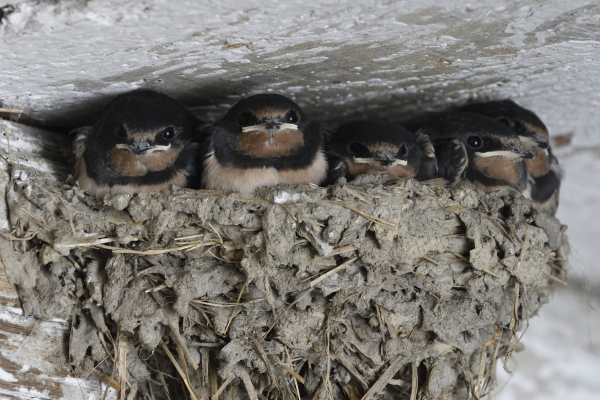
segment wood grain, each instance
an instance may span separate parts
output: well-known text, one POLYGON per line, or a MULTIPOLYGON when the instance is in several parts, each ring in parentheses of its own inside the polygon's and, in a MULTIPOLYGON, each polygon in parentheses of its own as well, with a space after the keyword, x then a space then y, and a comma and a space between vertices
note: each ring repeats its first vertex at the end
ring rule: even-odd
MULTIPOLYGON (((78 379, 70 376, 67 360, 67 334, 70 328, 66 320, 41 321, 23 314, 17 290, 8 280, 1 259, 0 261, 0 399, 89 400, 102 398, 103 393, 102 386, 97 378, 78 379)), ((3 199, 8 182, 10 170, 7 160, 9 159, 35 169, 50 172, 58 178, 63 179, 69 171, 68 158, 71 138, 28 126, 0 120, 0 131, 4 132, 4 128, 8 128, 10 137, 10 148, 4 135, 0 153, 5 159, 0 158, 0 192, 3 199)), ((0 228, 9 229, 7 215, 6 205, 3 200, 0 204, 0 228)), ((116 391, 110 389, 108 399, 116 399, 116 391)), ((0 240, 8 240, 1 236, 0 240)))

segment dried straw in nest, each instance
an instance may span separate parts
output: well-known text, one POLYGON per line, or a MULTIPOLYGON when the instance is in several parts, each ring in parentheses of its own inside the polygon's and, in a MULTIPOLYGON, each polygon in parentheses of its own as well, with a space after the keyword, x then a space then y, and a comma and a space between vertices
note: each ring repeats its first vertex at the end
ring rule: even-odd
POLYGON ((385 177, 365 176, 353 182, 325 188, 306 186, 264 189, 253 198, 206 191, 177 190, 169 194, 116 195, 97 202, 77 189, 35 172, 15 171, 7 196, 13 230, 0 244, 0 254, 10 279, 17 284, 25 312, 40 318, 69 317, 72 324, 68 349, 73 373, 79 376, 93 375, 120 392, 120 399, 215 399, 219 398, 282 399, 427 399, 480 398, 494 386, 496 359, 509 356, 519 346, 519 325, 548 301, 554 283, 564 283, 566 243, 558 220, 540 213, 522 196, 497 197, 467 188, 448 189, 407 180, 385 183, 385 177))

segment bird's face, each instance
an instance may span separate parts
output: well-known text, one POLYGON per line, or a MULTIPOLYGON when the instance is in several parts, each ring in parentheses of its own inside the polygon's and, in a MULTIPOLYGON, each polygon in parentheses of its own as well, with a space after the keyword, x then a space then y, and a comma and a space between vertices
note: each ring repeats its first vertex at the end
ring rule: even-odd
POLYGON ((507 135, 494 134, 487 132, 461 135, 461 140, 465 145, 469 159, 468 169, 476 170, 488 177, 504 181, 508 183, 516 186, 521 178, 523 168, 523 159, 530 159, 534 157, 531 153, 524 150, 518 137, 508 130, 507 135))
POLYGON ((537 116, 535 120, 528 118, 524 118, 513 113, 505 112, 495 117, 496 120, 506 126, 518 135, 518 137, 524 150, 532 153, 534 157, 525 160, 528 172, 534 176, 540 176, 547 172, 550 168, 549 161, 549 135, 547 129, 541 121, 537 122, 537 116))
POLYGON ((307 141, 306 128, 310 123, 299 107, 292 101, 282 96, 276 95, 256 95, 238 102, 216 125, 222 128, 218 132, 225 142, 219 141, 220 146, 225 143, 237 156, 258 160, 276 159, 297 154, 303 149, 307 141))
POLYGON ((106 161, 109 167, 119 174, 126 176, 141 176, 149 172, 160 171, 173 165, 179 156, 184 147, 191 142, 194 120, 188 112, 172 100, 160 98, 127 98, 120 105, 117 100, 96 127, 95 144, 94 151, 98 151, 106 161))
POLYGON ((299 124, 301 120, 300 113, 293 108, 271 107, 266 107, 259 110, 244 110, 237 117, 237 136, 233 144, 236 150, 246 155, 257 158, 271 158, 291 155, 298 151, 304 144, 304 136, 299 124))
POLYGON ((169 125, 147 130, 137 130, 122 124, 113 130, 114 140, 114 145, 109 154, 109 161, 112 167, 122 175, 131 176, 142 175, 147 172, 160 171, 173 165, 187 141, 184 136, 182 127, 169 125))
POLYGON ((532 112, 518 105, 510 100, 501 100, 484 103, 475 104, 465 107, 465 111, 473 112, 484 115, 493 119, 505 126, 518 135, 525 150, 532 152, 542 152, 549 147, 549 136, 547 128, 539 118, 532 112))
POLYGON ((477 132, 461 133, 455 137, 463 142, 467 150, 470 159, 485 158, 501 159, 507 162, 533 158, 532 154, 524 149, 519 138, 515 135, 501 135, 483 131, 477 132))
POLYGON ((414 176, 416 173, 408 161, 409 149, 407 145, 403 143, 377 142, 368 144, 356 142, 348 143, 346 150, 349 154, 346 158, 348 169, 351 175, 356 176, 365 173, 386 173, 394 177, 401 177, 414 176))
POLYGON ((355 176, 366 173, 385 173, 397 178, 415 176, 418 171, 418 165, 421 153, 415 139, 414 134, 393 123, 376 121, 354 121, 340 127, 333 137, 330 143, 331 150, 345 161, 350 175, 355 176))
POLYGON ((532 152, 544 152, 549 146, 549 136, 548 132, 543 124, 538 124, 510 113, 497 115, 494 119, 507 127, 517 134, 525 150, 532 152))

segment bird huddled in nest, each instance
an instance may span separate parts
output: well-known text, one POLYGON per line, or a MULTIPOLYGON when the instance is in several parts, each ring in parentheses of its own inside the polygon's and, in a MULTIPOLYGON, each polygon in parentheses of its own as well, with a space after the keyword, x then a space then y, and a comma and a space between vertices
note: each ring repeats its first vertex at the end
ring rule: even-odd
POLYGON ((76 160, 74 177, 82 189, 91 195, 102 196, 106 194, 129 193, 170 190, 173 185, 181 187, 193 187, 198 183, 197 166, 202 139, 197 131, 202 122, 194 117, 190 112, 170 97, 150 90, 136 90, 116 97, 109 105, 105 113, 94 125, 76 129, 73 147, 76 160))
POLYGON ((433 143, 438 165, 438 177, 443 178, 451 185, 465 184, 487 192, 500 190, 505 192, 516 191, 522 193, 528 198, 530 190, 526 165, 524 160, 533 158, 533 154, 525 150, 517 134, 498 122, 485 116, 471 113, 437 113, 406 123, 408 129, 427 135, 433 143))
POLYGON ((392 179, 408 177, 414 177, 419 180, 425 180, 435 178, 437 174, 437 166, 433 147, 428 137, 420 133, 413 133, 392 122, 363 120, 350 122, 343 125, 332 135, 328 144, 329 171, 328 182, 332 185, 340 176, 350 180, 361 174, 368 173, 386 174, 392 179))
POLYGON ((325 180, 327 172, 327 161, 324 151, 325 141, 323 128, 319 122, 307 116, 297 104, 288 98, 275 94, 260 94, 243 99, 233 106, 218 122, 204 129, 208 136, 204 148, 204 156, 202 168, 202 186, 207 189, 252 194, 256 188, 263 186, 273 186, 281 183, 294 184, 312 183, 321 184, 325 180))
POLYGON ((554 215, 557 209, 561 177, 558 161, 552 152, 546 127, 535 114, 509 100, 495 101, 465 106, 458 112, 435 113, 406 123, 407 130, 394 122, 365 120, 344 123, 330 137, 320 122, 307 116, 297 104, 288 98, 277 94, 260 94, 240 100, 216 123, 206 126, 172 98, 154 91, 142 89, 117 96, 95 125, 75 129, 74 151, 76 159, 74 177, 85 191, 93 195, 169 190, 173 186, 207 189, 251 195, 256 188, 281 184, 333 184, 340 176, 350 180, 364 173, 386 174, 392 179, 411 177, 421 181, 437 178, 452 186, 464 184, 487 191, 519 192, 536 202, 542 211, 554 215))
POLYGON ((529 177, 529 182, 531 198, 541 210, 551 215, 555 214, 558 206, 560 186, 562 177, 562 172, 557 159, 553 153, 550 145, 548 129, 536 114, 518 105, 510 100, 502 100, 473 104, 463 107, 462 110, 485 115, 496 120, 510 129, 518 135, 524 149, 532 153, 534 158, 525 160, 529 177))

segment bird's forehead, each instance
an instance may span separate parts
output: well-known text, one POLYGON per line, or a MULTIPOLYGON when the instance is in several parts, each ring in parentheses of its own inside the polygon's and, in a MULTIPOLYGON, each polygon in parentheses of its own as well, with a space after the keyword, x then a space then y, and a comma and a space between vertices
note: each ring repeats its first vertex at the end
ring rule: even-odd
POLYGON ((266 107, 257 108, 252 111, 258 120, 279 119, 284 118, 287 113, 291 110, 291 107, 273 106, 264 106, 266 107))
POLYGON ((374 142, 376 143, 368 144, 366 145, 368 149, 372 152, 377 152, 393 154, 397 153, 401 144, 397 144, 388 142, 374 142))
POLYGON ((518 135, 510 129, 506 128, 502 125, 494 123, 494 126, 479 126, 475 124, 471 126, 463 126, 452 135, 458 138, 466 139, 472 136, 479 136, 485 139, 501 140, 513 140, 518 141, 518 135))
POLYGON ((130 132, 157 130, 171 126, 180 126, 184 125, 184 121, 175 115, 151 115, 137 116, 134 115, 130 116, 126 116, 120 120, 121 124, 126 127, 130 132))
POLYGON ((490 135, 491 139, 492 138, 503 146, 508 147, 516 147, 520 146, 521 143, 518 137, 499 135, 490 135))
POLYGON ((171 125, 167 124, 156 126, 123 123, 128 137, 130 139, 141 141, 142 140, 154 140, 157 134, 162 132, 171 125))
POLYGON ((346 124, 339 129, 331 140, 335 142, 346 143, 356 142, 361 143, 369 147, 385 143, 396 147, 397 148, 403 144, 410 145, 415 142, 414 134, 400 127, 391 125, 389 126, 384 126, 380 123, 357 121, 359 122, 346 124))

